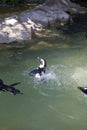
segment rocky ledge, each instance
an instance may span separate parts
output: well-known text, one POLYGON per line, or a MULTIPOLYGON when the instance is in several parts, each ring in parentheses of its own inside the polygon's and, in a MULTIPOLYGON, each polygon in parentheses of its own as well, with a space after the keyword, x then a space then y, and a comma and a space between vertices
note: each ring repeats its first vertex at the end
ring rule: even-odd
POLYGON ((0 43, 10 43, 15 41, 20 42, 25 40, 29 40, 31 39, 33 34, 38 31, 42 31, 44 27, 46 27, 49 25, 47 24, 54 25, 55 21, 57 20, 59 25, 63 26, 69 22, 71 17, 71 14, 83 13, 87 13, 87 9, 82 7, 79 7, 81 6, 74 3, 71 3, 70 0, 67 4, 64 0, 63 2, 58 2, 57 4, 49 5, 43 4, 38 6, 33 9, 29 10, 27 10, 17 15, 12 16, 7 18, 1 19, 0 20, 0 43))

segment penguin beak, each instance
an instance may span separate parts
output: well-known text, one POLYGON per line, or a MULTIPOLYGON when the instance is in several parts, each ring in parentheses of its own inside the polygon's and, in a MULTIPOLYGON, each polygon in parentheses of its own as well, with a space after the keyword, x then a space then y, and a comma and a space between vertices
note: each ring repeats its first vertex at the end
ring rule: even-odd
POLYGON ((81 87, 76 87, 80 90, 83 91, 83 88, 81 87))
POLYGON ((80 89, 83 93, 87 94, 87 88, 85 87, 78 87, 78 89, 80 89))

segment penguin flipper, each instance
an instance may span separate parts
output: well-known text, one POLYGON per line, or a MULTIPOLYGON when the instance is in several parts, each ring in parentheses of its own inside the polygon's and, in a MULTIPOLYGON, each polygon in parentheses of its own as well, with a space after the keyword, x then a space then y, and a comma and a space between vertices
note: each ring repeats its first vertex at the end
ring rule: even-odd
POLYGON ((21 83, 22 82, 16 82, 18 83, 14 83, 10 85, 12 87, 17 85, 21 83))

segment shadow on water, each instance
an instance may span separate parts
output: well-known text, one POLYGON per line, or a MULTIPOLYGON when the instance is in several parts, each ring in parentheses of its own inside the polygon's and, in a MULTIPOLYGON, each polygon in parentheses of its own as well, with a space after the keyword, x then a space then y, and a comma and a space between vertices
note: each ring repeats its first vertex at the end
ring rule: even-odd
POLYGON ((74 16, 73 19, 73 23, 67 27, 66 26, 65 31, 63 28, 63 32, 68 35, 74 35, 77 36, 75 35, 82 37, 86 38, 85 37, 87 38, 87 22, 86 17, 87 19, 87 14, 84 14, 80 15, 82 14, 78 14, 74 16))

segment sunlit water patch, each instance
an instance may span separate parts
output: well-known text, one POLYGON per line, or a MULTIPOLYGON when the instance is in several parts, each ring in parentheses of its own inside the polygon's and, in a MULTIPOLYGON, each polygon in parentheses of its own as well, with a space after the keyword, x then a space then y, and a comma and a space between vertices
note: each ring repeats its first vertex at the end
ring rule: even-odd
POLYGON ((84 67, 77 67, 74 72, 72 76, 72 80, 73 78, 77 84, 80 85, 84 86, 85 84, 87 87, 87 67, 82 68, 84 67))

